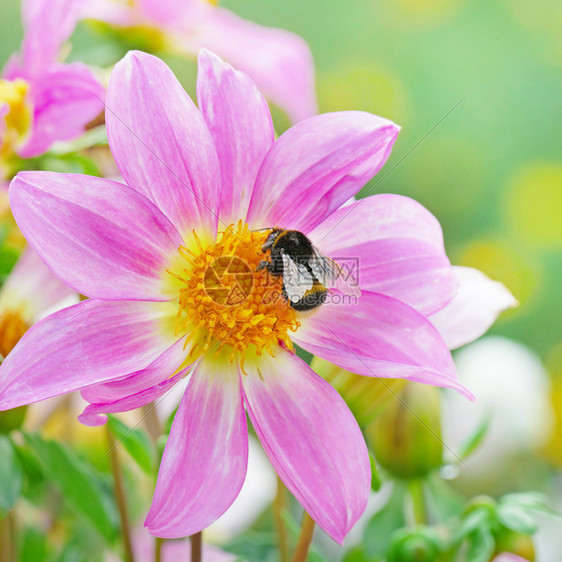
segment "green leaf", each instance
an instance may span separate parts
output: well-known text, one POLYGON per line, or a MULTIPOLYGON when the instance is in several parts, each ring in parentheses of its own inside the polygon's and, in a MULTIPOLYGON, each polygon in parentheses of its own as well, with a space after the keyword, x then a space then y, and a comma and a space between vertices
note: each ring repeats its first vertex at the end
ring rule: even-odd
POLYGON ((500 500, 501 504, 507 503, 530 507, 539 507, 547 504, 547 496, 540 492, 518 492, 503 495, 500 500))
POLYGON ((17 249, 8 246, 0 248, 0 281, 4 282, 7 277, 12 270, 19 257, 20 253, 17 249))
POLYGON ((386 505, 379 510, 371 519, 366 526, 363 537, 364 551, 367 556, 372 557, 384 555, 389 545, 392 534, 395 530, 404 526, 403 504, 405 492, 403 487, 395 482, 392 494, 386 505))
POLYGON ((465 459, 475 451, 482 442, 488 431, 492 417, 489 414, 480 421, 475 430, 460 447, 458 453, 458 457, 465 459))
POLYGON ((371 557, 366 554, 361 546, 355 546, 346 552, 341 562, 382 562, 382 558, 378 557, 371 557))
POLYGON ((44 478, 43 470, 36 456, 26 443, 22 444, 12 441, 12 445, 17 455, 22 467, 24 474, 25 474, 27 486, 35 484, 42 481, 44 478))
POLYGON ((369 450, 369 456, 371 471, 371 489, 376 492, 380 490, 382 483, 381 477, 373 454, 369 450))
POLYGON ((104 538, 110 542, 116 538, 118 529, 116 508, 111 497, 107 494, 98 474, 91 466, 77 456, 75 452, 66 445, 58 442, 45 440, 38 435, 24 434, 27 442, 37 455, 47 476, 61 492, 66 502, 89 520, 104 538))
POLYGON ((24 530, 20 543, 19 562, 42 562, 48 559, 48 544, 46 536, 40 529, 29 527, 24 530))
POLYGON ((156 452, 154 447, 149 438, 143 430, 139 428, 131 428, 114 416, 108 415, 108 426, 115 438, 125 449, 131 456, 143 471, 149 475, 153 475, 156 470, 156 452))
POLYGON ((478 530, 490 531, 492 520, 492 512, 487 507, 478 507, 469 513, 464 517, 458 530, 454 534, 452 540, 454 542, 459 542, 470 534, 478 530))
POLYGON ((529 512, 527 508, 507 503, 499 504, 496 514, 499 522, 509 529, 513 531, 525 534, 530 535, 536 532, 538 526, 533 517, 529 512))
POLYGON ((107 145, 108 143, 106 127, 103 124, 88 130, 77 139, 65 142, 64 141, 60 141, 53 146, 47 154, 57 157, 70 156, 76 156, 76 152, 95 146, 103 145, 107 145))
POLYGON ((453 489, 449 483, 442 478, 436 473, 429 475, 426 481, 428 488, 430 492, 427 501, 429 515, 440 521, 446 521, 460 516, 463 510, 465 503, 465 499, 460 493, 453 489))
POLYGON ((517 493, 507 494, 502 497, 500 501, 500 505, 510 505, 517 506, 547 514, 560 517, 561 514, 549 507, 546 495, 539 492, 525 492, 521 493, 517 493))
POLYGON ((492 533, 489 529, 479 528, 472 532, 468 537, 469 545, 466 555, 466 562, 489 562, 494 551, 495 543, 492 533))
POLYGON ((5 517, 9 512, 22 492, 23 484, 23 472, 21 464, 13 447, 9 439, 4 436, 0 436, 0 517, 5 517))
POLYGON ((78 173, 90 175, 99 176, 100 172, 96 164, 91 158, 75 153, 71 153, 61 156, 55 156, 48 154, 44 156, 40 159, 40 168, 64 173, 78 173))

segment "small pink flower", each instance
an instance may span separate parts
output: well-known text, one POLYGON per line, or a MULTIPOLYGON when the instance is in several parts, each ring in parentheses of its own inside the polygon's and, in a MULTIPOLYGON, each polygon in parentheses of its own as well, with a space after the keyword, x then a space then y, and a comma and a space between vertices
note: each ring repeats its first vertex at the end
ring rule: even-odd
POLYGON ((512 553, 507 552, 503 552, 498 555, 494 558, 492 562, 529 562, 528 560, 522 557, 512 553))
POLYGON ((157 27, 169 35, 165 47, 186 55, 196 57, 201 48, 208 48, 250 76, 267 98, 286 111, 292 122, 297 122, 317 113, 313 59, 309 47, 301 37, 286 30, 266 27, 241 18, 232 12, 205 0, 136 0, 132 3, 112 0, 96 0, 85 5, 84 17, 102 20, 119 27, 128 27, 139 25, 157 27))
POLYGON ((62 45, 70 37, 81 14, 82 0, 26 0, 23 4, 24 37, 21 52, 12 56, 3 71, 0 83, 0 116, 4 116, 0 128, 0 149, 8 142, 19 156, 26 158, 34 157, 46 152, 55 141, 74 139, 84 130, 84 126, 103 110, 104 89, 86 65, 78 62, 67 64, 58 62, 62 45), (16 137, 6 138, 10 128, 15 129, 16 137))
MULTIPOLYGON (((115 67, 108 87, 106 117, 110 147, 126 184, 88 176, 22 171, 10 186, 11 208, 22 232, 48 266, 73 288, 92 298, 36 323, 0 368, 0 408, 6 409, 78 389, 90 403, 81 418, 85 423, 101 423, 100 414, 129 410, 158 399, 185 374, 193 372, 170 432, 146 526, 151 533, 165 537, 181 537, 203 529, 220 516, 236 498, 244 480, 248 451, 246 410, 265 450, 280 477, 318 524, 340 543, 365 508, 370 486, 369 459, 360 429, 339 394, 292 351, 293 343, 350 371, 372 377, 397 377, 454 388, 471 397, 459 382, 449 350, 428 317, 446 306, 454 297, 458 280, 445 254, 441 229, 436 219, 416 201, 396 195, 377 195, 343 206, 384 164, 400 129, 393 123, 371 114, 352 111, 320 115, 305 120, 275 139, 268 106, 251 80, 205 50, 199 56, 198 110, 163 61, 144 53, 131 52, 115 67), (358 301, 326 302, 308 316, 300 315, 284 301, 268 303, 257 269, 266 233, 257 230, 276 226, 301 231, 327 256, 356 258, 362 292, 358 301), (224 286, 208 277, 211 265, 224 256, 237 256, 250 265, 251 293, 227 307, 208 291, 224 286)), ((228 283, 239 283, 238 269, 228 283)))
POLYGON ((50 272, 34 251, 28 247, 22 254, 0 290, 0 352, 2 359, 6 357, 26 331, 50 309, 66 300, 75 293, 50 272))

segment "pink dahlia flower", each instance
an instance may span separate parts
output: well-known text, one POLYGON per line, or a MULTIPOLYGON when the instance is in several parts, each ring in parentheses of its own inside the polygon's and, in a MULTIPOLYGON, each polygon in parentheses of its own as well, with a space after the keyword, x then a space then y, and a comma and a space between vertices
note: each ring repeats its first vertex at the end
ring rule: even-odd
POLYGON ((313 59, 308 45, 300 36, 285 30, 262 26, 242 18, 230 11, 205 0, 136 0, 132 1, 97 0, 85 4, 84 17, 101 20, 115 26, 126 28, 138 26, 153 27, 164 32, 164 48, 189 56, 196 57, 201 48, 208 48, 251 77, 265 96, 287 113, 292 122, 297 122, 317 113, 313 59))
POLYGON ((205 50, 199 56, 198 109, 165 64, 153 56, 131 51, 114 69, 107 92, 106 118, 110 147, 126 184, 89 176, 23 171, 10 184, 12 211, 24 235, 51 269, 89 299, 36 323, 0 367, 0 408, 8 408, 79 389, 90 404, 81 416, 84 423, 104 422, 100 414, 129 410, 158 399, 182 377, 191 372, 190 382, 179 406, 163 456, 153 501, 145 524, 152 534, 174 538, 195 533, 216 520, 235 499, 245 478, 248 450, 245 410, 278 475, 320 526, 339 543, 365 509, 370 487, 369 457, 360 429, 340 395, 293 352, 293 343, 350 371, 371 377, 397 377, 454 388, 471 397, 459 382, 448 347, 427 317, 447 305, 455 295, 457 278, 445 254, 440 226, 429 212, 408 197, 379 194, 340 208, 383 166, 400 129, 392 122, 368 113, 352 111, 319 115, 303 121, 276 139, 267 104, 251 80, 205 50), (327 256, 355 258, 362 292, 358 299, 330 299, 305 317, 281 299, 269 298, 283 283, 259 268, 268 227, 295 229, 309 237, 327 256), (242 298, 229 300, 237 288, 242 298))
POLYGON ((81 14, 83 0, 26 0, 23 4, 24 37, 21 52, 12 56, 3 71, 0 85, 0 155, 6 157, 12 152, 24 158, 35 157, 47 151, 56 140, 72 140, 83 131, 85 125, 103 110, 104 89, 86 65, 78 62, 67 64, 58 62, 62 45, 70 37, 81 14))

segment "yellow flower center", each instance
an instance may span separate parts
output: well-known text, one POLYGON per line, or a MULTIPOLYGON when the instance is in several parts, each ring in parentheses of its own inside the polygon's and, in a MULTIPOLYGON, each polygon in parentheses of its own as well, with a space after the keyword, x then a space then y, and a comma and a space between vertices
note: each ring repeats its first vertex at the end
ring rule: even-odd
POLYGON ((15 346, 24 334, 29 328, 27 324, 22 318, 21 314, 16 311, 6 310, 0 317, 0 354, 3 360, 15 346))
POLYGON ((0 80, 0 112, 3 116, 5 122, 5 126, 0 141, 0 156, 4 158, 11 155, 26 136, 30 129, 32 121, 32 109, 27 96, 29 86, 27 82, 21 79, 16 79, 12 81, 4 80, 0 80))
POLYGON ((287 332, 297 330, 300 325, 295 312, 282 294, 283 283, 282 278, 273 276, 265 269, 258 270, 259 263, 268 257, 260 250, 269 232, 254 232, 240 221, 237 227, 231 226, 220 234, 217 241, 207 245, 203 244, 195 234, 193 248, 180 247, 179 252, 181 258, 173 268, 168 271, 178 283, 179 305, 176 320, 176 333, 188 333, 186 345, 191 347, 191 355, 229 349, 231 362, 238 356, 243 364, 246 350, 259 355, 265 350, 272 355, 279 342, 291 349, 293 348, 287 332))

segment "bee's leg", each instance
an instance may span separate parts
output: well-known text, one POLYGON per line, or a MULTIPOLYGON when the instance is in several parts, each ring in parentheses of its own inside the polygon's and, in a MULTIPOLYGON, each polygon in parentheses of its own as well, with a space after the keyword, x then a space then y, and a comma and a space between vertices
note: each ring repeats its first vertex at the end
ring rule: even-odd
POLYGON ((264 269, 265 269, 269 272, 272 272, 273 265, 269 262, 264 260, 262 260, 258 265, 256 269, 256 271, 260 271, 264 269))

